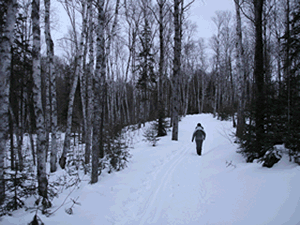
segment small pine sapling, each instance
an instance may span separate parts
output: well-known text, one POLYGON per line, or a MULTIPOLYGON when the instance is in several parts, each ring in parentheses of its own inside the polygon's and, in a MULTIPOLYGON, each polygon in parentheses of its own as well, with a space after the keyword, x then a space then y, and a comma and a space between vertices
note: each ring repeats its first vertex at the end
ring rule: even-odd
POLYGON ((151 124, 151 126, 150 126, 145 130, 143 136, 146 138, 144 139, 143 140, 143 141, 151 143, 154 148, 159 140, 160 140, 157 135, 157 130, 155 126, 156 125, 151 124))
POLYGON ((108 168, 108 173, 111 173, 113 171, 119 171, 123 169, 127 166, 127 163, 131 155, 129 151, 129 147, 125 137, 126 137, 126 131, 121 124, 115 125, 111 124, 111 126, 107 126, 106 133, 104 141, 105 142, 104 146, 105 156, 101 163, 102 165, 102 169, 107 168, 108 168))

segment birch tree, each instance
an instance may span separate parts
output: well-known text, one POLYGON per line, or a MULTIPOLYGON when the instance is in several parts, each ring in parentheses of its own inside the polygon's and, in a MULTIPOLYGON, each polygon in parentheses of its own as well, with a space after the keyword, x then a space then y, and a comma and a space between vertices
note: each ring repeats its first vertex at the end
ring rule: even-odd
POLYGON ((45 19, 45 27, 44 31, 45 35, 45 40, 47 47, 47 56, 46 61, 47 61, 45 77, 44 83, 45 85, 45 109, 44 113, 46 130, 46 144, 47 142, 46 149, 46 162, 48 158, 49 149, 51 151, 49 143, 50 125, 51 108, 50 97, 50 78, 51 68, 52 70, 50 63, 50 47, 51 43, 50 26, 50 0, 44 0, 45 10, 45 16, 44 21, 45 19))
POLYGON ((104 154, 103 149, 103 142, 104 116, 105 94, 106 71, 105 44, 105 19, 104 4, 104 0, 97 0, 98 18, 96 32, 97 37, 96 50, 96 66, 94 82, 94 117, 93 134, 92 157, 92 165, 91 182, 92 184, 98 182, 98 171, 99 157, 103 158, 104 154))
POLYGON ((92 139, 92 131, 93 125, 92 127, 93 107, 93 88, 94 60, 94 31, 93 14, 94 10, 93 9, 93 0, 88 0, 87 10, 89 14, 89 27, 88 25, 89 31, 89 61, 87 75, 87 119, 86 136, 85 157, 85 164, 87 164, 90 162, 90 158, 92 139))
MULTIPOLYGON (((198 101, 198 109, 199 113, 202 113, 203 111, 204 106, 205 88, 205 81, 204 74, 205 74, 207 69, 207 65, 206 60, 207 56, 205 53, 205 43, 203 38, 200 38, 198 41, 198 52, 201 69, 204 73, 201 73, 201 102, 199 105, 200 98, 198 101)), ((200 94, 199 92, 198 97, 200 94)), ((199 83, 199 80, 198 81, 199 83)))
POLYGON ((82 106, 83 124, 83 142, 85 142, 87 137, 86 138, 87 120, 87 114, 86 116, 87 108, 86 110, 87 105, 86 100, 87 102, 87 96, 86 91, 87 89, 86 84, 87 86, 86 69, 86 59, 87 51, 88 45, 87 47, 88 37, 88 33, 87 22, 89 13, 87 10, 87 1, 85 0, 81 0, 81 5, 82 9, 81 12, 82 22, 82 30, 80 44, 79 48, 80 48, 82 52, 81 54, 82 54, 80 62, 80 82, 81 102, 82 106))
POLYGON ((40 16, 39 18, 40 10, 40 0, 32 0, 32 24, 33 44, 32 51, 33 69, 32 67, 33 75, 33 91, 34 105, 34 109, 36 120, 37 144, 37 171, 38 187, 38 191, 39 195, 43 198, 43 203, 44 207, 49 207, 50 203, 48 200, 48 192, 47 194, 48 183, 46 171, 46 144, 47 146, 46 137, 46 130, 44 117, 43 112, 41 90, 41 58, 40 51, 41 47, 40 38, 40 16))
POLYGON ((166 135, 166 131, 164 125, 165 111, 165 107, 163 99, 163 87, 165 76, 165 51, 164 30, 164 22, 165 10, 166 0, 157 0, 157 1, 159 8, 159 17, 158 21, 159 25, 159 44, 160 48, 159 63, 159 68, 158 89, 158 132, 157 136, 164 136, 166 135))
POLYGON ((237 96, 238 100, 237 117, 237 122, 236 135, 238 138, 242 137, 244 131, 245 117, 244 119, 245 97, 244 89, 245 77, 245 63, 243 46, 242 41, 242 27, 241 22, 240 5, 240 1, 238 0, 234 0, 236 13, 236 66, 237 70, 238 86, 237 96))
MULTIPOLYGON (((61 157, 59 161, 60 166, 64 169, 65 168, 67 153, 70 149, 70 145, 71 131, 72 125, 73 111, 75 94, 78 83, 78 80, 81 75, 82 71, 82 67, 81 61, 83 57, 82 55, 83 51, 83 44, 80 44, 80 48, 77 43, 76 26, 76 22, 75 18, 76 18, 74 6, 70 6, 68 2, 66 1, 64 5, 67 12, 69 16, 71 22, 74 35, 74 39, 76 46, 76 57, 75 61, 76 63, 74 76, 71 89, 69 95, 68 111, 67 116, 67 125, 66 129, 65 136, 63 151, 61 157)), ((80 42, 81 43, 83 42, 84 38, 84 32, 86 28, 84 27, 86 24, 85 20, 83 18, 83 25, 81 33, 80 42)), ((82 15, 85 15, 85 3, 82 7, 83 12, 82 15)))
POLYGON ((175 31, 174 38, 174 54, 173 67, 172 88, 172 128, 173 126, 172 133, 172 140, 178 140, 178 132, 179 112, 179 86, 178 82, 179 82, 181 59, 181 30, 180 26, 181 22, 180 21, 179 9, 180 1, 178 0, 174 0, 174 27, 175 31))
POLYGON ((56 89, 56 76, 53 62, 54 56, 54 45, 53 41, 51 37, 50 26, 50 10, 51 0, 44 0, 45 10, 45 37, 47 48, 47 69, 46 76, 48 77, 49 89, 46 89, 46 96, 47 101, 46 104, 47 105, 46 110, 50 112, 46 112, 46 121, 47 119, 46 125, 49 132, 51 129, 51 145, 48 144, 48 148, 51 152, 50 163, 50 171, 55 172, 57 168, 57 137, 56 139, 57 131, 57 112, 56 89))
POLYGON ((6 20, 3 29, 3 34, 1 35, 0 50, 0 103, 1 107, 0 114, 0 206, 4 202, 5 196, 5 187, 4 170, 5 166, 4 162, 6 150, 6 143, 8 138, 9 124, 9 92, 10 86, 9 86, 11 55, 11 47, 13 40, 13 32, 16 19, 16 10, 17 4, 16 6, 17 0, 13 0, 5 2, 7 8, 6 11, 6 20))
POLYGON ((221 45, 220 40, 222 23, 223 23, 220 12, 219 14, 218 12, 215 18, 214 16, 213 19, 212 19, 215 24, 217 28, 217 35, 214 35, 211 39, 212 46, 213 50, 215 53, 214 59, 215 59, 215 84, 214 101, 213 106, 213 114, 215 117, 218 111, 219 104, 220 84, 220 59, 221 45))

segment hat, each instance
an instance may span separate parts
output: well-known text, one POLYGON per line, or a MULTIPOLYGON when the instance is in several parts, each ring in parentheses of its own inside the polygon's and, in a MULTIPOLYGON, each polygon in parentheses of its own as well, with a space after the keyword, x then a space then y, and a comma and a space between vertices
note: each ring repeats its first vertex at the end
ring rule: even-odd
POLYGON ((201 127, 202 126, 201 123, 199 123, 196 125, 201 127))

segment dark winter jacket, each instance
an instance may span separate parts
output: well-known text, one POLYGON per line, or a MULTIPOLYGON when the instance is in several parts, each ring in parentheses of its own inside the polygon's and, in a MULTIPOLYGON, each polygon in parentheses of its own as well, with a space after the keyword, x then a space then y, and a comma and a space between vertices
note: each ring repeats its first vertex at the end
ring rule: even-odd
POLYGON ((197 126, 193 134, 192 139, 192 143, 194 139, 197 140, 205 140, 206 136, 206 134, 203 128, 204 127, 197 126))

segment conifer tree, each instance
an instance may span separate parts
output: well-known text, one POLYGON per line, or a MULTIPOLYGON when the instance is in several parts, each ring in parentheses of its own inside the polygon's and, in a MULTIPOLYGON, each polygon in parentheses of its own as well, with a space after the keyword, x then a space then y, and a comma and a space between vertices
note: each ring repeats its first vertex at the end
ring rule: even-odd
POLYGON ((152 52, 152 37, 151 30, 147 16, 145 14, 143 29, 141 33, 140 39, 141 47, 141 51, 138 55, 138 61, 137 70, 139 74, 138 80, 136 84, 137 88, 141 90, 141 103, 142 101, 140 112, 142 117, 140 123, 144 123, 148 118, 145 118, 148 113, 149 109, 147 109, 148 95, 152 92, 156 91, 156 77, 154 71, 154 56, 152 52))

